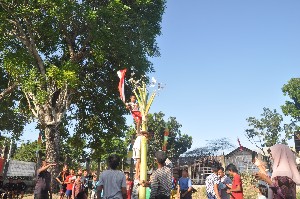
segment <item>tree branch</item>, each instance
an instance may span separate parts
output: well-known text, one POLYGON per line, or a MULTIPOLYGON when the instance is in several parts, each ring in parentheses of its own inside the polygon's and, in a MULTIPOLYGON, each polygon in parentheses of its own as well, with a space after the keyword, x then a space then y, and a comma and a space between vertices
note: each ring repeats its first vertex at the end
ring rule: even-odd
POLYGON ((38 112, 34 110, 36 109, 32 108, 30 100, 29 94, 28 94, 24 92, 26 98, 29 106, 29 108, 32 112, 35 117, 38 118, 38 112))
POLYGON ((12 93, 15 88, 17 87, 17 83, 14 82, 13 84, 0 93, 0 102, 5 96, 6 95, 12 93))

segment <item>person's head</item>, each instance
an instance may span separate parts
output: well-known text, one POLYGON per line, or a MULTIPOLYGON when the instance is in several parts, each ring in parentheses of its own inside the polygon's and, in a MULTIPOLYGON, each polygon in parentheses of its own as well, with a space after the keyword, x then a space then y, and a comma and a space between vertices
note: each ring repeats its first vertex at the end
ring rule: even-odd
POLYGON ((43 167, 47 166, 47 161, 45 159, 41 161, 42 168, 43 167))
POLYGON ((17 184, 18 183, 22 182, 21 178, 18 178, 17 180, 17 184))
POLYGON ((65 172, 68 171, 68 165, 65 164, 63 167, 63 171, 65 172))
POLYGON ((129 176, 130 178, 129 172, 124 172, 126 179, 127 180, 129 180, 129 176))
POLYGON ((182 177, 186 178, 187 176, 188 178, 188 171, 187 170, 183 170, 182 173, 182 177))
POLYGON ((88 176, 88 171, 86 170, 84 170, 83 173, 84 176, 88 176))
POLYGON ((113 154, 109 156, 108 159, 108 165, 110 169, 116 170, 119 165, 120 161, 120 157, 118 155, 114 154, 113 154))
POLYGON ((75 173, 76 172, 72 169, 70 169, 70 175, 74 175, 75 173))
POLYGON ((83 171, 80 167, 77 172, 77 174, 82 176, 83 171))
POLYGON ((130 98, 131 103, 132 102, 136 102, 136 96, 134 95, 133 94, 130 98))
POLYGON ((76 174, 76 180, 78 181, 79 180, 80 181, 82 176, 80 174, 76 174))
POLYGON ((234 174, 238 173, 238 171, 235 165, 231 163, 232 164, 229 164, 226 168, 226 172, 227 170, 230 175, 234 175, 234 174))
POLYGON ((155 154, 155 159, 158 164, 163 165, 164 165, 165 162, 167 158, 166 153, 163 151, 157 151, 155 154))
POLYGON ((93 179, 92 177, 93 181, 97 181, 97 176, 95 175, 93 175, 93 179))
POLYGON ((13 179, 11 178, 9 178, 9 183, 13 183, 13 179))
POLYGON ((218 175, 221 177, 225 176, 225 172, 223 167, 220 167, 218 171, 218 175))
POLYGON ((212 167, 211 169, 213 173, 217 174, 219 169, 219 167, 212 167))

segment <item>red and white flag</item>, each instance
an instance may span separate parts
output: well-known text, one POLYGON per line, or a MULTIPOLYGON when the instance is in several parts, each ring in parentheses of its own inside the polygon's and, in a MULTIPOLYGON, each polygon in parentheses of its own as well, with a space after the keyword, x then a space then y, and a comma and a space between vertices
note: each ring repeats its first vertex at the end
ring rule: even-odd
POLYGON ((237 138, 238 143, 240 148, 240 151, 243 151, 243 147, 240 142, 239 138, 237 138))
POLYGON ((120 79, 118 87, 120 95, 121 100, 125 103, 125 97, 124 88, 125 80, 125 76, 127 69, 122 69, 124 70, 119 70, 117 73, 117 74, 120 79))

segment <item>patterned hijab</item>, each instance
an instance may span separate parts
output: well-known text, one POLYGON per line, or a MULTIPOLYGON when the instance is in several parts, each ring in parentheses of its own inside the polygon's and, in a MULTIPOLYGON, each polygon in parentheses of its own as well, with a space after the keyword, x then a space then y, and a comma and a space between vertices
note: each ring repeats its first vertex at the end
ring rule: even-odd
POLYGON ((281 144, 276 144, 270 148, 271 150, 271 154, 274 161, 273 164, 273 169, 272 178, 276 177, 277 176, 286 176, 293 180, 296 184, 300 184, 300 175, 296 165, 295 156, 288 146, 281 144))

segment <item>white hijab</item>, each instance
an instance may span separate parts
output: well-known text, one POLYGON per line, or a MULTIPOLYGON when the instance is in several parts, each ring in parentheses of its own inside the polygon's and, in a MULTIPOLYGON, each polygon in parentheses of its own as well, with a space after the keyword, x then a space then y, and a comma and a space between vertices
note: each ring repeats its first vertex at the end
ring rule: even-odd
POLYGON ((300 184, 300 175, 298 169, 297 171, 296 158, 295 156, 288 146, 281 144, 276 144, 270 148, 271 150, 271 154, 274 161, 273 166, 272 179, 277 176, 286 176, 293 180, 296 184, 300 184))

